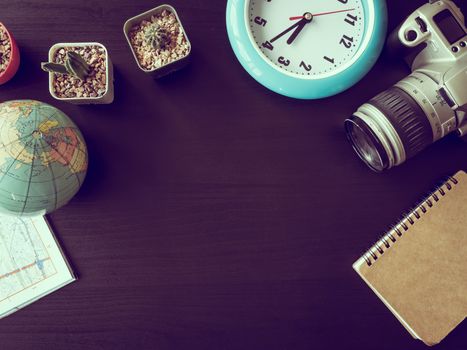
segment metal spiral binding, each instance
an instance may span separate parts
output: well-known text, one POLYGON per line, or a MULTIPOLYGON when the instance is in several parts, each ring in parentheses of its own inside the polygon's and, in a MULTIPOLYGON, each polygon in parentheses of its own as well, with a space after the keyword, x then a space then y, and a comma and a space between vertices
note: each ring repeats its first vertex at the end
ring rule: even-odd
POLYGON ((436 203, 458 184, 458 180, 454 177, 449 177, 442 185, 438 187, 417 206, 413 209, 400 220, 399 223, 392 227, 390 231, 379 240, 362 256, 369 267, 394 244, 421 218, 424 214, 428 212, 430 208, 434 207, 436 203))

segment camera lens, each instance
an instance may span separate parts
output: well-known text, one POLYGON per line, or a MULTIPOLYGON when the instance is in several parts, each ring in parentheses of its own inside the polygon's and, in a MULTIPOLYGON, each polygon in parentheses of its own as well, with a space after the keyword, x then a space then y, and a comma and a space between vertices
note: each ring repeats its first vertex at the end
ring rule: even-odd
POLYGON ((433 142, 433 131, 427 116, 416 101, 409 94, 397 87, 393 87, 378 95, 362 106, 350 118, 345 121, 345 128, 347 136, 357 154, 373 171, 380 172, 401 164, 407 159, 418 153, 433 142))
POLYGON ((388 166, 388 157, 383 147, 374 133, 363 120, 355 116, 351 119, 346 120, 345 125, 347 136, 353 147, 361 159, 373 170, 379 172, 385 170, 388 166))

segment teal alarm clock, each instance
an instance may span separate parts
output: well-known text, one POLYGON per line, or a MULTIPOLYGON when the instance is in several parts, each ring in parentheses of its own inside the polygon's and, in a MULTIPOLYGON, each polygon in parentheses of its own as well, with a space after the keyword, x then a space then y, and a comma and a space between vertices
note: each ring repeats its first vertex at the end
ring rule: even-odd
POLYGON ((363 78, 374 65, 381 52, 385 41, 387 26, 387 9, 385 0, 297 0, 291 1, 269 0, 228 0, 226 17, 228 36, 233 49, 241 64, 254 79, 271 90, 283 95, 300 99, 316 99, 335 95, 349 88, 363 78))

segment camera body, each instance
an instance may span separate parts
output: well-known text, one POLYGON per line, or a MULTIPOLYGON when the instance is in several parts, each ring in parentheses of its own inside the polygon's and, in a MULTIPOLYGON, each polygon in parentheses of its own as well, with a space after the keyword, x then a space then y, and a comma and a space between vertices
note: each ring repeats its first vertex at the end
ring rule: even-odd
MULTIPOLYGON (((427 103, 423 98, 418 101, 426 113, 434 118, 434 137, 436 141, 457 128, 459 134, 463 136, 467 134, 467 43, 466 30, 464 26, 464 16, 458 7, 451 1, 432 1, 414 12, 395 32, 400 43, 406 47, 415 50, 419 47, 424 47, 416 56, 411 64, 414 78, 402 80, 398 85, 403 89, 411 89, 423 92, 434 92, 433 96, 425 96, 431 99, 432 104, 427 103), (420 82, 417 76, 425 81, 420 82), (430 79, 423 79, 423 75, 430 79), (437 118, 431 113, 436 113, 437 118)), ((416 96, 420 95, 414 92, 416 96)))
POLYGON ((464 15, 452 0, 432 0, 415 11, 393 32, 388 41, 389 49, 405 56, 412 69, 412 74, 398 82, 392 87, 361 106, 345 123, 347 135, 357 153, 374 171, 382 171, 401 164, 431 144, 455 131, 461 136, 467 136, 467 31, 464 21, 464 15))

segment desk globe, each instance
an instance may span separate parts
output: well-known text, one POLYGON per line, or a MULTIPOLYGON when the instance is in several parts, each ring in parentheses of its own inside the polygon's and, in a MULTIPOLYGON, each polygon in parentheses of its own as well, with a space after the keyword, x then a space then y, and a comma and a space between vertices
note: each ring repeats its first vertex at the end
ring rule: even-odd
POLYGON ((76 125, 63 112, 52 106, 35 100, 19 100, 0 103, 0 212, 16 215, 35 215, 48 213, 57 209, 64 205, 77 193, 83 182, 86 174, 88 163, 88 157, 86 145, 82 135, 76 125))

